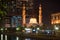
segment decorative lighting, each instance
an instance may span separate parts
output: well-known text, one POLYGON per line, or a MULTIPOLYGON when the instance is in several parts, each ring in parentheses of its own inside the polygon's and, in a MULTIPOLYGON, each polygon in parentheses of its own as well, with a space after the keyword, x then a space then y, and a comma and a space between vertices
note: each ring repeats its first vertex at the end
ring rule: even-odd
POLYGON ((53 19, 52 24, 59 24, 60 22, 60 20, 54 20, 53 19))
POLYGON ((35 18, 31 18, 29 23, 32 24, 37 24, 37 19, 35 18))
POLYGON ((58 19, 57 21, 56 19, 56 23, 59 23, 58 19))
POLYGON ((55 24, 56 23, 60 23, 60 20, 56 20, 55 24))

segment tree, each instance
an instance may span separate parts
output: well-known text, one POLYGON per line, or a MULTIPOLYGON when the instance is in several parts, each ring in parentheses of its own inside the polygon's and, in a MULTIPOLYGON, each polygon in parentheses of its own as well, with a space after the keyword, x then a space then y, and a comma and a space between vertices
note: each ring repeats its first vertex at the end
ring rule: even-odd
POLYGON ((1 18, 7 15, 8 7, 6 3, 6 1, 0 0, 0 27, 3 22, 3 18, 1 18))

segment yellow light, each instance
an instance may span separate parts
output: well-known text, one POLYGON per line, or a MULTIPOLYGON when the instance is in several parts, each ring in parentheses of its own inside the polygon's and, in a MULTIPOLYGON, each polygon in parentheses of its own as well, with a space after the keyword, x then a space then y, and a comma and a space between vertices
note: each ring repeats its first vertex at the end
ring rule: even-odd
POLYGON ((54 20, 50 23, 55 24, 59 24, 60 22, 60 20, 54 20))
POLYGON ((58 19, 56 22, 57 23, 59 23, 58 19))
POLYGON ((37 22, 36 18, 31 18, 29 23, 32 24, 37 24, 37 22))
POLYGON ((55 23, 60 23, 60 20, 56 20, 55 23))

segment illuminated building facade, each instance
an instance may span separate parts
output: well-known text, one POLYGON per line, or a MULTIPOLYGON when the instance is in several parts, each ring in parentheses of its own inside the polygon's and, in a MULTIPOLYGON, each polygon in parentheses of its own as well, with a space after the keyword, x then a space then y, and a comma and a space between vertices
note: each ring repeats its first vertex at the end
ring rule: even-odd
POLYGON ((41 4, 38 8, 39 11, 36 13, 35 12, 34 5, 34 1, 32 0, 28 1, 30 0, 11 0, 13 1, 8 1, 7 4, 9 6, 9 10, 7 15, 8 16, 4 17, 4 26, 7 27, 13 27, 22 26, 20 25, 24 26, 29 23, 31 18, 33 18, 37 19, 36 20, 35 19, 36 23, 40 25, 42 22, 42 8, 41 4), (36 16, 36 14, 37 14, 37 15, 36 16), (33 16, 34 16, 35 17, 33 17, 33 16))
POLYGON ((52 14, 51 17, 51 23, 54 27, 57 26, 59 27, 60 25, 60 13, 54 13, 56 14, 52 14))
POLYGON ((52 20, 51 18, 51 24, 59 24, 60 22, 60 13, 55 13, 57 14, 52 14, 51 16, 52 20))

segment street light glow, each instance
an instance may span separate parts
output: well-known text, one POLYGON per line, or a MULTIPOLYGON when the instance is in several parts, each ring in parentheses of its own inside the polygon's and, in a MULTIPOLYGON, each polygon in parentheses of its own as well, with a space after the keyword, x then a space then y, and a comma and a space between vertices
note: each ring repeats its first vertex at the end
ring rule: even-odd
POLYGON ((37 30, 40 30, 40 28, 37 28, 37 30))
POLYGON ((16 28, 16 30, 19 30, 19 28, 16 28))
POLYGON ((59 30, 59 27, 55 27, 55 30, 59 30))

